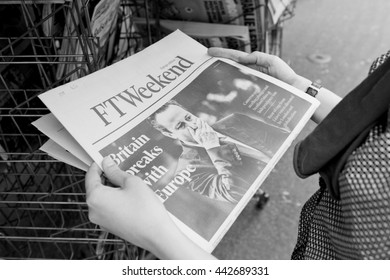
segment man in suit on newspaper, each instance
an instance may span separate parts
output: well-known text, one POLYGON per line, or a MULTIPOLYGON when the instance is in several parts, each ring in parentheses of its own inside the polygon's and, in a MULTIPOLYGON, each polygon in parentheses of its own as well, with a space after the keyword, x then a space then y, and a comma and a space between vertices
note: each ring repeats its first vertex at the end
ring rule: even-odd
POLYGON ((241 114, 233 114, 215 123, 212 127, 202 120, 191 113, 176 101, 172 100, 165 104, 149 117, 149 122, 164 135, 180 141, 183 151, 178 161, 176 171, 177 173, 189 166, 196 168, 187 187, 191 190, 211 198, 232 203, 237 203, 245 193, 269 161, 288 135, 289 132, 241 114))

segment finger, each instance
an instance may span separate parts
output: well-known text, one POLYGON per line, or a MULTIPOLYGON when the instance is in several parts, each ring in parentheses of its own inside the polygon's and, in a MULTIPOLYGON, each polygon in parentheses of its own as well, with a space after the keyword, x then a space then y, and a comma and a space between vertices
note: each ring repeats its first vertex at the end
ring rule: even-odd
POLYGON ((204 126, 204 121, 202 119, 198 118, 197 118, 196 122, 197 128, 197 130, 201 132, 202 130, 203 132, 204 126))
POLYGON ((249 55, 240 57, 240 61, 238 62, 245 64, 255 64, 258 66, 264 67, 267 68, 272 64, 273 56, 265 53, 259 52, 254 52, 250 54, 249 55))
POLYGON ((108 156, 103 159, 103 160, 102 164, 104 173, 109 180, 109 181, 115 185, 120 187, 123 186, 126 179, 130 175, 125 172, 126 171, 121 170, 117 164, 108 156))
POLYGON ((204 130, 209 133, 212 132, 213 132, 213 130, 211 126, 206 122, 204 122, 204 130))
POLYGON ((98 165, 94 162, 90 167, 86 174, 85 181, 86 193, 88 197, 92 191, 97 188, 101 186, 102 186, 101 177, 102 171, 98 165))
POLYGON ((249 54, 238 50, 221 48, 216 47, 212 47, 208 49, 208 54, 211 56, 215 57, 219 57, 231 59, 237 62, 239 62, 241 58, 246 56, 249 54))
POLYGON ((258 68, 254 68, 260 72, 264 73, 269 75, 270 73, 269 68, 261 66, 256 67, 258 68))
POLYGON ((199 118, 197 121, 198 130, 197 131, 197 135, 199 135, 199 137, 203 137, 207 131, 207 129, 205 125, 206 122, 203 120, 199 118))
POLYGON ((193 128, 189 127, 187 127, 187 129, 191 135, 194 140, 197 141, 197 136, 196 138, 195 130, 193 128))

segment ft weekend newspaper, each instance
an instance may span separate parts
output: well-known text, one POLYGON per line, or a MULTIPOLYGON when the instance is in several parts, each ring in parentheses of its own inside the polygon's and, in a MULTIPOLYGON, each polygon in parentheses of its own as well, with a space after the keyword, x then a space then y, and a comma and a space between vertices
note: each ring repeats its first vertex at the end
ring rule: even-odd
POLYGON ((63 147, 63 152, 70 151, 85 166, 92 160, 100 165, 104 157, 109 156, 125 171, 131 175, 140 176, 148 187, 152 188, 178 226, 194 241, 207 251, 212 251, 309 119, 319 105, 317 100, 298 90, 278 80, 229 60, 214 58, 207 55, 207 48, 178 30, 136 54, 94 73, 41 94, 40 98, 53 114, 45 120, 45 131, 53 130, 51 140, 68 139, 69 143, 47 145, 63 147))

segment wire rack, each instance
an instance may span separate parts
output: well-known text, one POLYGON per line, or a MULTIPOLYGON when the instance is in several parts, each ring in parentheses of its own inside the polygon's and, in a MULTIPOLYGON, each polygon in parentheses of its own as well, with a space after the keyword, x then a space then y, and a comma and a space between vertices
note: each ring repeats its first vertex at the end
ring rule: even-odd
MULTIPOLYGON (((48 139, 33 127, 30 123, 49 112, 38 98, 39 94, 49 89, 81 77, 135 53, 163 36, 156 27, 147 22, 146 30, 138 30, 133 23, 133 16, 140 16, 157 18, 159 1, 129 0, 121 0, 117 25, 114 31, 115 45, 108 43, 102 44, 98 38, 92 34, 91 21, 92 7, 99 1, 75 0, 25 0, 13 1, 0 1, 0 196, 0 258, 5 259, 151 259, 153 255, 102 230, 97 226, 89 222, 84 187, 84 172, 53 159, 38 149, 48 139)), ((276 25, 269 26, 263 37, 269 36, 272 48, 280 49, 282 21, 276 25)))
POLYGON ((11 259, 136 259, 149 257, 146 252, 100 229, 88 220, 84 189, 84 173, 63 163, 58 162, 38 149, 48 139, 31 126, 31 122, 43 115, 49 113, 37 97, 41 93, 51 88, 88 74, 102 67, 103 62, 106 58, 106 46, 99 45, 99 40, 91 35, 89 1, 75 0, 73 1, 3 1, 0 6, 0 12, 10 17, 3 18, 0 42, 0 220, 0 258, 11 259), (11 26, 11 34, 6 34, 11 26))

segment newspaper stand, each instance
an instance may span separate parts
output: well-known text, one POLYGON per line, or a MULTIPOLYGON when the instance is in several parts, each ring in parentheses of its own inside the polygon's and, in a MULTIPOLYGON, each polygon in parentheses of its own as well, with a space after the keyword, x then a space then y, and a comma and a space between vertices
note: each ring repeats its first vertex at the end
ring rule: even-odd
MULTIPOLYGON (((10 18, 17 19, 16 29, 12 30, 13 34, 4 34, 0 32, 0 43, 0 258, 5 259, 138 259, 155 258, 147 252, 102 230, 97 226, 89 222, 84 189, 84 172, 53 159, 38 149, 48 138, 32 127, 31 122, 49 112, 37 98, 40 93, 64 83, 83 76, 109 64, 107 60, 107 46, 100 46, 99 39, 93 36, 91 30, 89 1, 85 0, 12 0, 0 2, 0 13, 10 13, 10 18)), ((149 30, 146 35, 137 34, 131 27, 131 17, 127 8, 140 9, 144 15, 156 7, 156 1, 141 1, 121 0, 121 7, 119 39, 125 42, 125 50, 120 59, 132 54, 142 47, 140 42, 147 45, 159 38, 149 30)), ((282 20, 279 24, 267 26, 264 36, 263 51, 279 54, 276 50, 280 50, 281 40, 282 20)), ((292 14, 290 10, 286 8, 286 14, 292 14)))
MULTIPOLYGON (((285 21, 286 21, 294 16, 294 12, 297 0, 292 0, 289 5, 286 5, 284 10, 282 14, 278 20, 275 24, 269 19, 264 22, 265 27, 263 35, 263 42, 262 46, 261 51, 281 57, 282 55, 282 46, 283 32, 283 28, 285 21)), ((267 19, 267 14, 263 16, 267 19)), ((268 0, 265 1, 268 2, 268 0)))
POLYGON ((11 12, 13 17, 18 16, 20 23, 17 30, 18 36, 0 37, 0 120, 0 157, 0 258, 13 259, 125 259, 132 259, 144 257, 141 250, 103 231, 88 221, 84 192, 84 173, 53 159, 38 149, 47 139, 30 125, 32 121, 49 112, 37 98, 41 92, 73 79, 78 78, 98 69, 104 49, 97 48, 98 40, 91 35, 87 1, 2 1, 0 7, 3 12, 11 12), (63 18, 64 24, 59 32, 45 30, 45 24, 63 18), (51 6, 49 12, 38 14, 45 9, 43 4, 51 6))

